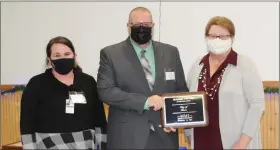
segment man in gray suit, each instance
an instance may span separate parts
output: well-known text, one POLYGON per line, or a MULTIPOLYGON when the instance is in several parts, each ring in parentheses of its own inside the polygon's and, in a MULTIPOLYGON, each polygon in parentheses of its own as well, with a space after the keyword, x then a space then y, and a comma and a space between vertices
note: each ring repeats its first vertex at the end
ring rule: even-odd
POLYGON ((154 25, 151 13, 147 8, 141 7, 137 7, 130 12, 129 17, 129 21, 127 25, 130 36, 125 41, 103 48, 100 53, 100 66, 98 71, 97 84, 98 92, 100 97, 103 102, 109 105, 108 125, 107 144, 107 148, 112 149, 178 149, 178 132, 173 128, 162 128, 160 124, 161 120, 160 110, 163 106, 164 102, 161 95, 165 93, 186 92, 188 91, 185 80, 184 73, 179 54, 178 49, 173 46, 151 40, 152 38, 152 32, 154 25))

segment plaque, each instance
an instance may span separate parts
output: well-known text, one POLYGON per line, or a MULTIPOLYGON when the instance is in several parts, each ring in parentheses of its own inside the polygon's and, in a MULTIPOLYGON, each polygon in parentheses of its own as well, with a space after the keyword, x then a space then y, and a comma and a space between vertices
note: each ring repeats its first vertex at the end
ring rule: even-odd
POLYGON ((164 99, 164 103, 165 103, 162 109, 162 126, 165 127, 183 128, 204 127, 208 125, 208 116, 206 96, 205 92, 184 92, 182 93, 170 93, 162 95, 164 99))

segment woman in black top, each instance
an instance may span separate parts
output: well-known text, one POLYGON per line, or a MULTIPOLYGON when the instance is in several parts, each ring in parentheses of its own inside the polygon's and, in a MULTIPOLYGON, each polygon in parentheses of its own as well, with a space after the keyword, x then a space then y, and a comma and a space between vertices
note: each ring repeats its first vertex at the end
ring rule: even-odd
POLYGON ((96 82, 94 78, 82 72, 81 68, 75 63, 76 54, 73 46, 70 40, 64 37, 58 37, 51 39, 46 48, 47 58, 47 64, 53 66, 43 73, 32 77, 24 90, 21 101, 21 115, 20 124, 23 149, 95 149, 98 147, 103 149, 106 144, 106 128, 107 124, 103 104, 98 98, 96 90, 96 82))

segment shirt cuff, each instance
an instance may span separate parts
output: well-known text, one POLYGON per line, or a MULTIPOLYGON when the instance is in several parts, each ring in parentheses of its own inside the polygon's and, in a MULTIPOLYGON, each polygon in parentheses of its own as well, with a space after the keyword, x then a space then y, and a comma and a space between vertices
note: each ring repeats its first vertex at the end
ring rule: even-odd
POLYGON ((145 104, 144 107, 145 110, 149 110, 148 101, 148 99, 147 99, 145 104))

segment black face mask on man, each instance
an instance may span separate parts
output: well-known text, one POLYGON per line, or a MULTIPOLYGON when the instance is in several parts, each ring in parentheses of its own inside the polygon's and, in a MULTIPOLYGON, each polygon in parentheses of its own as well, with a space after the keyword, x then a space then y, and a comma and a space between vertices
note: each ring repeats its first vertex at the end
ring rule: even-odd
POLYGON ((151 40, 152 36, 152 27, 147 27, 140 25, 142 26, 132 26, 131 28, 131 32, 130 37, 131 35, 132 40, 141 45, 142 44, 148 43, 151 40))
POLYGON ((56 72, 62 75, 65 75, 68 74, 72 69, 73 71, 75 60, 74 58, 63 58, 61 59, 51 60, 53 68, 56 72))

